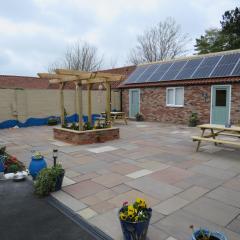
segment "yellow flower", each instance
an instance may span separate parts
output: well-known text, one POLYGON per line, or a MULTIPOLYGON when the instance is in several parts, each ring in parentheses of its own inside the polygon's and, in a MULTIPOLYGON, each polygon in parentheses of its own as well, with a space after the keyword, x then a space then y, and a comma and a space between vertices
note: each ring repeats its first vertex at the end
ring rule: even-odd
POLYGON ((127 216, 122 212, 120 212, 119 216, 121 220, 126 220, 127 218, 127 216))
POLYGON ((146 204, 144 199, 138 198, 136 199, 136 203, 137 203, 139 207, 144 208, 146 208, 146 204))
POLYGON ((133 218, 136 212, 136 209, 131 205, 129 205, 128 208, 128 216, 131 218, 133 218))

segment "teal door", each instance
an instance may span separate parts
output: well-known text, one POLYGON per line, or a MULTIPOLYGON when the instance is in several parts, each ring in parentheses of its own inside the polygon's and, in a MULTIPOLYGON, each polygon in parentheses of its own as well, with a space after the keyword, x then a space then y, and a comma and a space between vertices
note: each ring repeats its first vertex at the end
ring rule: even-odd
POLYGON ((211 123, 214 124, 221 124, 225 125, 225 123, 229 123, 230 103, 230 86, 212 86, 212 112, 211 123))
POLYGON ((129 95, 130 93, 129 98, 129 117, 131 118, 135 118, 135 115, 140 112, 140 90, 138 89, 130 89, 129 92, 130 90, 129 95))

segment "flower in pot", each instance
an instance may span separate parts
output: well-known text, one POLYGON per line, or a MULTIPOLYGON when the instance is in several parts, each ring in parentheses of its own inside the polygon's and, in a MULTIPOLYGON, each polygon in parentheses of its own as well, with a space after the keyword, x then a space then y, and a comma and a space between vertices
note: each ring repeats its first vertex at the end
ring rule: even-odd
POLYGON ((222 233, 214 231, 210 231, 207 229, 200 228, 200 229, 195 230, 193 225, 190 226, 190 227, 192 230, 192 240, 227 240, 227 237, 222 233))
POLYGON ((30 161, 29 169, 30 173, 34 180, 36 179, 36 177, 42 169, 47 167, 47 164, 45 160, 44 159, 43 155, 39 152, 35 152, 32 156, 31 163, 30 161))
POLYGON ((123 234, 124 238, 124 240, 145 240, 147 235, 147 232, 152 213, 152 209, 147 207, 147 206, 144 200, 138 197, 133 205, 128 205, 128 202, 124 202, 122 207, 119 211, 119 217, 123 234))
POLYGON ((144 121, 143 115, 141 113, 138 113, 135 115, 136 121, 144 121))
POLYGON ((60 190, 62 185, 63 180, 65 171, 64 170, 60 164, 55 164, 57 165, 50 168, 45 168, 41 170, 37 176, 36 181, 34 184, 35 189, 35 193, 39 196, 47 196, 52 192, 60 190))
POLYGON ((189 118, 189 126, 191 127, 195 127, 198 123, 198 114, 194 112, 192 112, 189 118))

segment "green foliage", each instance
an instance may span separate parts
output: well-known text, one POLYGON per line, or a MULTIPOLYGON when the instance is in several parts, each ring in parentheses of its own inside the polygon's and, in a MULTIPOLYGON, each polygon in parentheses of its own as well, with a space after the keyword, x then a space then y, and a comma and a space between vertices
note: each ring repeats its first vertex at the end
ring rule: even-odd
POLYGON ((79 130, 79 126, 75 123, 72 123, 69 128, 73 130, 79 130))
POLYGON ((236 7, 234 10, 230 10, 225 12, 222 17, 223 20, 221 22, 222 29, 222 33, 226 35, 228 38, 228 49, 236 49, 240 48, 240 8, 236 7))
POLYGON ((58 124, 58 119, 55 117, 50 117, 48 120, 48 124, 47 122, 48 126, 53 126, 58 124))
POLYGON ((221 51, 232 50, 240 48, 240 8, 236 8, 233 10, 227 11, 223 14, 221 24, 221 29, 213 28, 215 29, 209 29, 205 31, 205 34, 196 39, 195 50, 196 50, 198 54, 202 54, 221 51))
POLYGON ((222 51, 227 50, 227 40, 225 35, 223 34, 222 34, 221 30, 217 29, 210 29, 205 31, 205 35, 200 35, 202 36, 198 39, 196 39, 196 42, 195 49, 198 53, 199 54, 205 54, 213 52, 218 52, 222 51))
POLYGON ((17 164, 12 164, 8 167, 7 172, 10 173, 15 173, 21 170, 21 167, 17 164))
POLYGON ((140 113, 138 113, 135 115, 136 121, 143 121, 144 119, 142 114, 140 113))
POLYGON ((191 127, 195 127, 198 123, 198 114, 194 112, 192 112, 189 118, 189 126, 191 127))
POLYGON ((0 146, 0 155, 5 155, 6 153, 6 146, 0 146))
POLYGON ((86 122, 85 124, 84 122, 83 129, 84 130, 92 130, 93 128, 90 122, 86 122))
POLYGON ((39 196, 48 196, 50 193, 51 192, 55 190, 56 181, 58 176, 62 174, 64 170, 60 164, 58 164, 54 167, 49 168, 45 168, 42 170, 40 172, 37 176, 36 181, 34 184, 35 188, 35 194, 37 194, 39 196))

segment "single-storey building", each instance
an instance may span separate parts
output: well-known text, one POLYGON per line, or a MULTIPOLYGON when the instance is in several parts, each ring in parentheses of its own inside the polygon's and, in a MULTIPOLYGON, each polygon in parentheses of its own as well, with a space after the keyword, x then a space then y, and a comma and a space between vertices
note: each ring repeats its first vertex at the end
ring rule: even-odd
POLYGON ((240 50, 229 51, 203 55, 199 55, 171 60, 139 65, 120 87, 122 88, 122 99, 123 111, 127 112, 130 118, 134 118, 136 113, 140 113, 144 116, 145 120, 166 122, 187 124, 191 113, 193 112, 198 113, 199 123, 203 123, 224 124, 230 121, 237 124, 240 120, 240 50))

